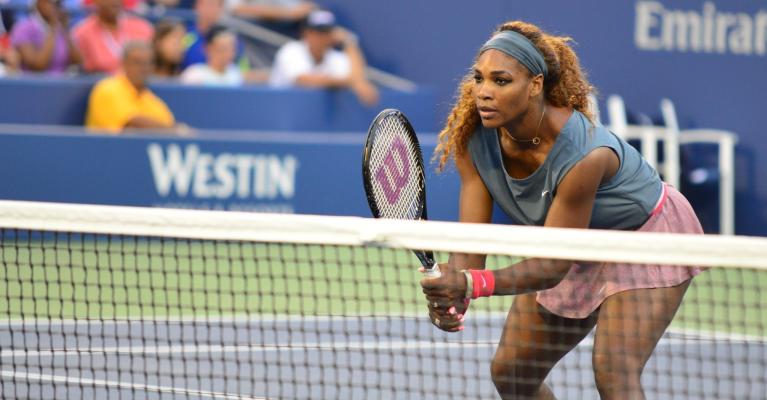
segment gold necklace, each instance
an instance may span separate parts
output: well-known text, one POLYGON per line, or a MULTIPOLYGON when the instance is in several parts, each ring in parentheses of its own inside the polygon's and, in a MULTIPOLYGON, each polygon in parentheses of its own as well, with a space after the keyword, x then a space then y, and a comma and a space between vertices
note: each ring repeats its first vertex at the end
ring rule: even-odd
POLYGON ((539 131, 543 118, 545 114, 546 110, 545 103, 543 106, 543 110, 536 129, 536 136, 531 139, 518 139, 513 136, 510 132, 506 131, 508 135, 513 141, 523 143, 531 143, 534 145, 538 145, 541 141, 539 137, 539 131))

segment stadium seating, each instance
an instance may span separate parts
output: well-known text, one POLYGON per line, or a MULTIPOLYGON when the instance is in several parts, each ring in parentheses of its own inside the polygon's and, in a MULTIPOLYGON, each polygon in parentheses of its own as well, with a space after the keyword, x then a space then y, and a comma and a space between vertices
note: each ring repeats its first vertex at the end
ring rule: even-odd
POLYGON ((675 107, 672 101, 664 98, 660 103, 664 126, 628 124, 624 100, 618 95, 610 95, 607 100, 610 128, 613 132, 627 140, 639 140, 640 150, 647 161, 660 172, 664 180, 676 187, 680 187, 682 178, 693 185, 708 184, 717 186, 719 195, 719 230, 721 234, 733 235, 735 231, 734 200, 735 191, 734 182, 734 155, 737 137, 735 133, 723 130, 709 129, 680 130, 675 107), (718 162, 716 166, 700 166, 686 165, 680 161, 680 146, 694 144, 712 144, 718 147, 718 162), (662 143, 663 153, 662 163, 659 161, 658 143, 662 143))
MULTIPOLYGON (((151 86, 156 94, 165 100, 176 115, 177 119, 196 128, 277 131, 363 132, 380 108, 397 107, 407 114, 418 132, 431 132, 436 124, 436 110, 421 105, 436 103, 434 92, 424 87, 411 93, 385 89, 381 90, 381 103, 373 109, 361 105, 352 92, 298 89, 276 89, 259 86, 235 88, 188 87, 173 83, 159 82, 151 86)), ((0 121, 10 124, 82 125, 90 89, 97 78, 79 78, 41 79, 32 77, 0 80, 0 98, 15 99, 0 107, 0 121)))

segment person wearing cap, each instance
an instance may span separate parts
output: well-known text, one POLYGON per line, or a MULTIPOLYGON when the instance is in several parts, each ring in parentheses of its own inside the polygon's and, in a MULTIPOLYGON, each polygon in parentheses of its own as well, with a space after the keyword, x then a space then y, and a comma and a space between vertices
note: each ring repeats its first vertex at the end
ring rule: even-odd
POLYGON ((295 86, 315 88, 349 88, 354 92, 361 102, 367 105, 375 105, 378 101, 378 91, 365 75, 366 63, 353 34, 337 25, 334 14, 325 10, 315 10, 309 14, 304 23, 300 40, 287 43, 276 54, 269 81, 272 87, 288 87, 295 86), (341 46, 344 50, 337 50, 336 46, 341 46))

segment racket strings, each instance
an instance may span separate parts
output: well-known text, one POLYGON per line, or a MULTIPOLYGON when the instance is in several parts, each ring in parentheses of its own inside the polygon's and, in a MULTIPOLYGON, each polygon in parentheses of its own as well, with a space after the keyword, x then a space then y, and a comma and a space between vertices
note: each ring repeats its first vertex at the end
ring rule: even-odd
POLYGON ((422 194, 424 177, 420 149, 410 138, 410 133, 405 123, 396 116, 392 115, 381 120, 377 130, 369 167, 373 177, 372 181, 373 195, 381 217, 388 218, 417 219, 421 217, 423 207, 420 200, 422 194))

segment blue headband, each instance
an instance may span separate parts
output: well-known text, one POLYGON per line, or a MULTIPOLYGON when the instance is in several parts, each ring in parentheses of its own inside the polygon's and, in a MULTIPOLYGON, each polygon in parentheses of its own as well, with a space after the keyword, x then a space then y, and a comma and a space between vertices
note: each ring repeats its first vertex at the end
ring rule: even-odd
POLYGON ((479 55, 490 49, 496 49, 516 59, 530 71, 534 76, 541 74, 546 78, 548 73, 545 61, 539 50, 534 46, 532 42, 523 35, 513 31, 507 30, 498 33, 485 43, 480 50, 479 55))

